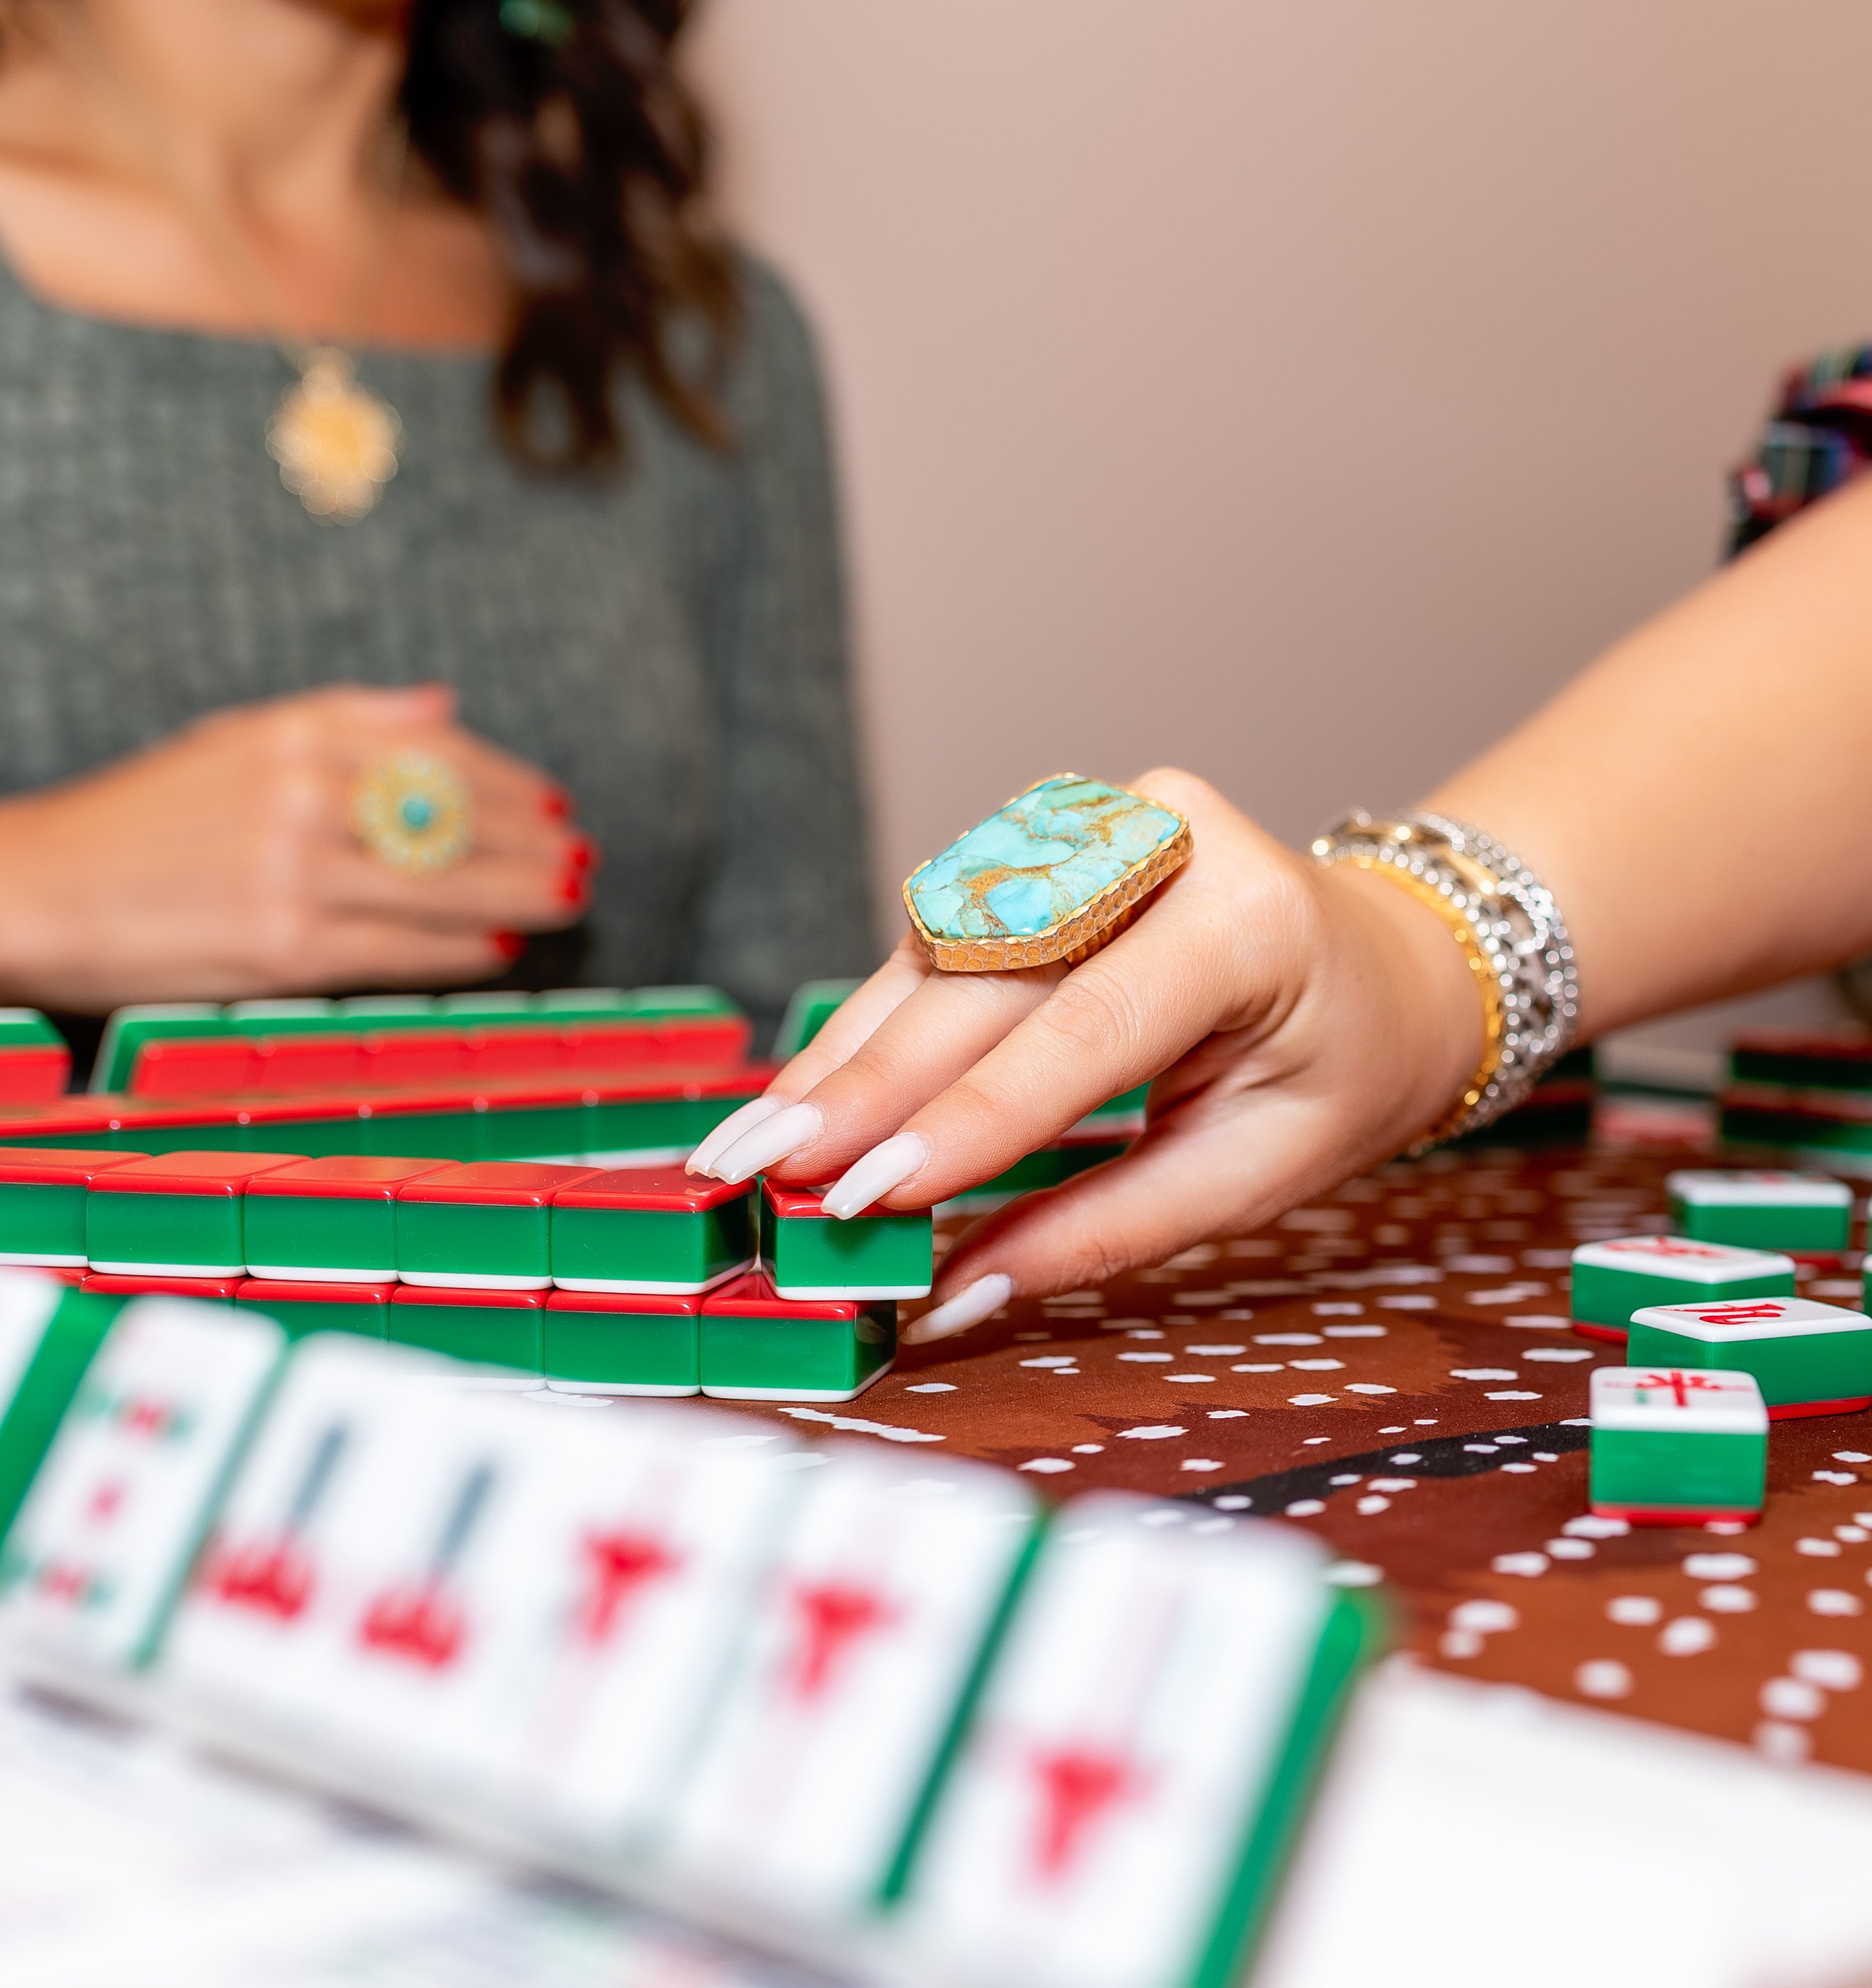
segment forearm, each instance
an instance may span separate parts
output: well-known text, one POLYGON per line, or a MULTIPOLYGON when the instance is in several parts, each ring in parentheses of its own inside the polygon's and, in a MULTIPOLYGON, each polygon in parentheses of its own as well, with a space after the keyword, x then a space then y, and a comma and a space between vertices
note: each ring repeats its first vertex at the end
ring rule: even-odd
POLYGON ((1872 478, 1788 524, 1762 546, 1620 643, 1522 726, 1439 787, 1424 805, 1485 827, 1542 874, 1570 923, 1579 966, 1583 1032, 1590 1036, 1678 1007, 1749 989, 1835 964, 1872 944, 1872 478))

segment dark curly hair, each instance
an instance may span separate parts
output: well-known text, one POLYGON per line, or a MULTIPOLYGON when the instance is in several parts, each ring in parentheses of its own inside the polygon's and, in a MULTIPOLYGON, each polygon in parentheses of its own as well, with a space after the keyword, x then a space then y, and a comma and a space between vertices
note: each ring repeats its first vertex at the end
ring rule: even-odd
POLYGON ((541 468, 606 470, 626 455, 617 388, 633 374, 676 421, 711 445, 725 446, 731 436, 715 392, 738 316, 733 260, 697 215, 710 150, 705 123, 674 66, 672 48, 691 11, 690 0, 416 0, 407 21, 408 57, 400 98, 414 148, 453 196, 485 212, 501 245, 515 292, 513 318, 495 378, 495 415, 505 445, 522 461, 541 468))

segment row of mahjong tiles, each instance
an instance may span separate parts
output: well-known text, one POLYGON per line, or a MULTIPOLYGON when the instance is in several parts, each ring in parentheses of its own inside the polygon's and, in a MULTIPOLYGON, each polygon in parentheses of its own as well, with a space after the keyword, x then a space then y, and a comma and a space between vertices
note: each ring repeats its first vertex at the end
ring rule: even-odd
MULTIPOLYGON (((1649 1155, 1462 1153, 1384 1169, 1256 1236, 1200 1246, 1172 1264, 1046 1303, 1023 1303, 962 1341, 913 1349, 854 1415, 756 1409, 774 1431, 810 1435, 834 1423, 924 1475, 928 1459, 982 1456, 1027 1469, 1037 1489, 1128 1489, 1173 1495, 1154 1539, 1226 1540, 1244 1513, 1279 1513, 1334 1550, 1334 1579, 1355 1588, 1380 1578, 1401 1603, 1401 1637, 1428 1665, 1742 1740, 1780 1763, 1803 1755, 1872 1769, 1872 1737, 1858 1708, 1872 1517, 1865 1418, 1820 1416, 1779 1425, 1768 1516, 1755 1530, 1631 1530, 1586 1510, 1583 1418, 1588 1374, 1621 1356, 1600 1342, 1567 1343, 1567 1270, 1573 1247, 1667 1223, 1661 1161, 1649 1155)), ((1855 1293, 1845 1262, 1797 1262, 1799 1286, 1823 1300, 1855 1293)), ((1424 1761, 1411 1755, 1414 1794, 1431 1799, 1424 1761)), ((1584 1727, 1567 1744, 1600 1744, 1584 1727)))
POLYGON ((164 1154, 0 1150, 0 1263, 130 1275, 363 1284, 400 1282, 438 1287, 694 1296, 764 1263, 782 1299, 914 1299, 928 1294, 932 1281, 930 1215, 873 1209, 842 1221, 826 1214, 819 1191, 785 1188, 769 1180, 732 1184, 667 1168, 610 1169, 532 1163, 200 1151, 164 1154))
POLYGON ((913 1977, 1069 1988, 1215 1988, 1238 1975, 1350 1686, 1380 1640, 1380 1611, 1330 1581, 1316 1545, 1276 1526, 1164 1537, 1151 1503, 1094 1496, 1042 1526, 1040 1500, 1013 1474, 849 1446, 830 1456, 792 1450, 734 1419, 639 1408, 630 1418, 558 1424, 456 1385, 450 1364, 333 1335, 289 1347, 276 1326, 155 1299, 113 1310, 17 1273, 0 1291, 0 1395, 13 1454, 33 1448, 36 1468, 0 1526, 0 1652, 82 1697, 139 1675, 146 1712, 288 1772, 590 1880, 617 1881, 825 1959, 897 1958, 913 1977))
MULTIPOLYGON (((512 992, 251 1000, 220 1006, 203 1004, 148 1004, 118 1009, 107 1019, 90 1087, 104 1092, 129 1090, 147 1054, 215 1040, 335 1037, 367 1033, 381 1038, 471 1029, 496 1038, 536 1028, 672 1025, 694 1042, 706 1035, 718 1050, 735 1058, 744 1052, 750 1029, 747 1017, 722 990, 704 985, 634 989, 580 987, 527 993, 512 992)), ((783 1060, 804 1046, 858 982, 815 979, 796 988, 779 1028, 774 1053, 783 1060)), ((60 1040, 43 1016, 26 1009, 0 1009, 0 1057, 46 1047, 60 1040)))
POLYGON ((926 1295, 932 1278, 930 1216, 873 1211, 842 1222, 826 1215, 816 1192, 698 1179, 678 1172, 204 1153, 148 1158, 55 1152, 0 1156, 0 1246, 6 1262, 81 1273, 86 1292, 119 1297, 162 1292, 231 1304, 276 1319, 295 1335, 335 1330, 424 1348, 488 1368, 487 1385, 537 1383, 598 1393, 836 1402, 852 1400, 887 1370, 896 1351, 896 1300, 926 1295))
MULTIPOLYGON (((572 989, 536 995, 496 993, 247 1001, 229 1005, 160 1004, 120 1009, 107 1019, 90 1083, 93 1091, 178 1094, 285 1083, 296 1090, 319 1080, 392 1083, 542 1067, 552 1060, 736 1062, 744 1056, 752 1025, 721 991, 702 986, 627 989, 572 989)), ((32 1009, 0 1008, 0 1103, 49 1100, 64 1091, 73 1067, 69 1045, 46 1016, 32 1009)), ((799 991, 786 1026, 802 1041, 824 1019, 831 983, 810 983, 799 991)))

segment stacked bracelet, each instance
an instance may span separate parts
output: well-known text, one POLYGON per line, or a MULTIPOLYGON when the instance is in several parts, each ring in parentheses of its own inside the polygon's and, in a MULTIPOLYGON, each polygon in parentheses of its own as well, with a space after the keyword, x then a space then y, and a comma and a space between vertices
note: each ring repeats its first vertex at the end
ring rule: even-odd
POLYGON ((1441 816, 1422 813, 1377 820, 1359 811, 1335 823, 1310 845, 1314 859, 1327 866, 1346 862, 1386 877, 1438 912, 1462 946, 1482 991, 1485 1014, 1485 1046, 1477 1070, 1450 1111, 1416 1143, 1414 1152, 1485 1126, 1518 1104, 1570 1044, 1576 1023, 1577 985, 1567 931, 1547 887, 1509 850, 1478 830, 1441 816))

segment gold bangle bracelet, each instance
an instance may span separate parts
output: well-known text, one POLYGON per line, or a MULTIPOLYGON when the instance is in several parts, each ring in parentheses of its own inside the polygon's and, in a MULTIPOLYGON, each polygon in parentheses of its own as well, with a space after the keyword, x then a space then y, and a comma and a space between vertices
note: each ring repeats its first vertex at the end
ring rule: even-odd
POLYGON ((1505 1031, 1505 1009, 1502 992, 1492 964, 1484 952, 1465 914, 1434 888, 1397 866, 1360 854, 1343 859, 1349 867, 1383 877, 1435 913, 1461 948, 1477 985, 1483 1012, 1483 1047, 1475 1073, 1451 1108, 1413 1143, 1411 1151, 1419 1151, 1443 1141, 1477 1108, 1500 1070, 1505 1031))

